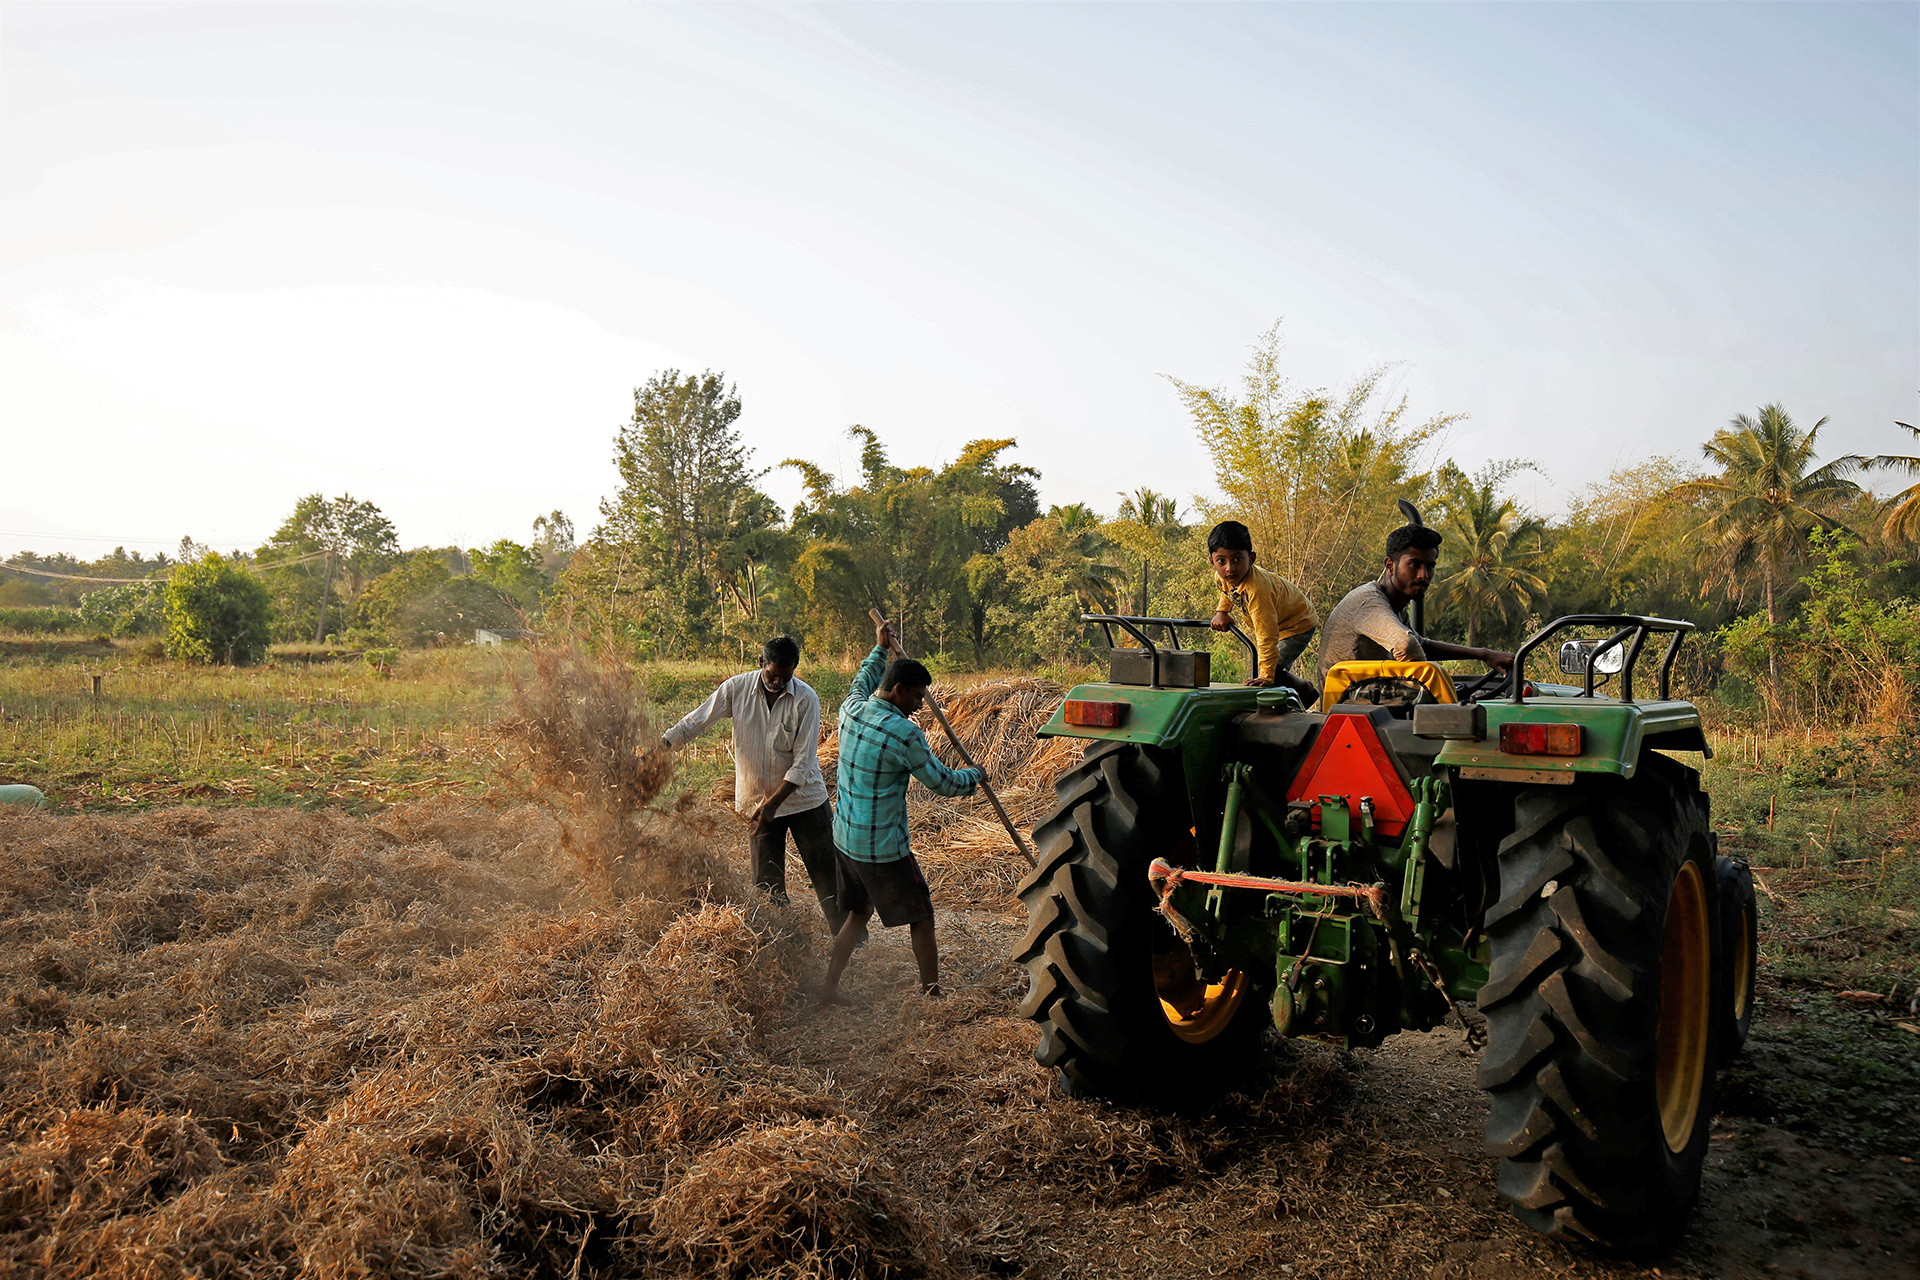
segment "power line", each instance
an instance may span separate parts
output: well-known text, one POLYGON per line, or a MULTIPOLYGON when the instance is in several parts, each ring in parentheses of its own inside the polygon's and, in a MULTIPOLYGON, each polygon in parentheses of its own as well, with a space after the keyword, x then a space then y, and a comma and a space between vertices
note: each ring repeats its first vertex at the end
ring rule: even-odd
POLYGON ((46 578, 81 581, 108 584, 127 584, 163 582, 165 578, 153 577, 138 579, 111 578, 59 573, 35 569, 9 564, 0 564, 0 569, 46 578))
MULTIPOLYGON (((111 578, 61 573, 30 568, 9 563, 0 563, 0 570, 4 570, 46 578, 118 585, 164 582, 164 575, 139 579, 111 578)), ((324 550, 289 560, 275 561, 260 567, 267 568, 279 568, 288 567, 321 558, 329 553, 324 550)), ((169 573, 173 566, 168 566, 169 573)))

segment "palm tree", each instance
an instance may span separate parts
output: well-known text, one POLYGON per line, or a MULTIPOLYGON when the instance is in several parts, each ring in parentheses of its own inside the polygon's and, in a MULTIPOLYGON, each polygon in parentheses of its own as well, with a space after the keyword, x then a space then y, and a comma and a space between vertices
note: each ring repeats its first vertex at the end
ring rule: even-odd
POLYGON ((1504 622, 1523 619, 1530 607, 1545 596, 1546 584, 1522 562, 1540 554, 1543 522, 1521 511, 1511 499, 1498 494, 1498 485, 1517 467, 1512 464, 1493 464, 1471 479, 1451 467, 1441 478, 1448 486, 1442 500, 1444 514, 1440 526, 1448 541, 1443 561, 1451 568, 1434 584, 1444 600, 1466 614, 1468 646, 1479 645, 1482 620, 1496 617, 1504 622))
POLYGON ((1065 532, 1077 535, 1084 535, 1090 531, 1097 531, 1100 519, 1097 513, 1084 502, 1053 506, 1047 513, 1048 518, 1057 521, 1065 532))
POLYGON ((1092 612, 1107 612, 1124 577, 1123 570, 1102 560, 1114 547, 1102 533, 1098 514, 1085 504, 1077 503, 1051 508, 1047 519, 1057 522, 1065 539, 1069 562, 1062 584, 1092 612))
POLYGON ((1121 494, 1123 500, 1116 516, 1116 521, 1138 525, 1146 537, 1147 545, 1138 548, 1141 558, 1137 613, 1143 615, 1148 614, 1150 566, 1154 548, 1164 550, 1172 537, 1182 530, 1177 501, 1146 487, 1142 487, 1130 494, 1121 494))
MULTIPOLYGON (((1899 538, 1920 543, 1920 482, 1896 494, 1890 501, 1883 532, 1890 539, 1899 538)), ((1838 461, 1854 463, 1863 468, 1888 468, 1901 471, 1910 476, 1920 476, 1920 456, 1887 454, 1874 456, 1849 455, 1838 461)), ((1908 423, 1896 421, 1895 425, 1920 438, 1920 428, 1908 423)))
POLYGON ((1762 580, 1769 623, 1778 623, 1777 594, 1792 561, 1801 554, 1810 530, 1842 527, 1828 509, 1860 491, 1847 476, 1861 465, 1858 459, 1844 456, 1812 470, 1818 433, 1828 420, 1824 417, 1804 432, 1797 428, 1779 403, 1762 406, 1756 418, 1741 413, 1703 445, 1703 453, 1722 470, 1717 477, 1684 483, 1675 492, 1703 501, 1716 566, 1731 575, 1757 568, 1762 580))
POLYGON ((1175 499, 1161 495, 1149 488, 1143 487, 1130 494, 1122 494, 1122 500, 1116 519, 1136 521, 1150 527, 1155 527, 1178 524, 1178 505, 1175 499))

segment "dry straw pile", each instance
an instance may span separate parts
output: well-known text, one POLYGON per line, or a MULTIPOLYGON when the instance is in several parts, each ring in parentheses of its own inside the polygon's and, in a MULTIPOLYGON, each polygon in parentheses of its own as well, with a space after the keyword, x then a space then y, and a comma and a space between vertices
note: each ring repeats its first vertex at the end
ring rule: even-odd
POLYGON ((670 902, 644 896, 596 904, 569 893, 552 821, 532 809, 500 814, 424 804, 372 822, 282 813, 167 814, 109 819, 0 815, 6 859, 4 1094, 7 1149, 0 1159, 0 1261, 43 1276, 486 1276, 703 1273, 728 1250, 759 1258, 771 1231, 824 1275, 883 1274, 914 1214, 888 1207, 886 1170, 815 1076, 767 1060, 761 1031, 794 992, 800 962, 785 916, 763 900, 670 902), (765 1203, 725 1190, 788 1175, 779 1138, 745 1139, 825 1122, 840 1126, 804 1203, 765 1203))

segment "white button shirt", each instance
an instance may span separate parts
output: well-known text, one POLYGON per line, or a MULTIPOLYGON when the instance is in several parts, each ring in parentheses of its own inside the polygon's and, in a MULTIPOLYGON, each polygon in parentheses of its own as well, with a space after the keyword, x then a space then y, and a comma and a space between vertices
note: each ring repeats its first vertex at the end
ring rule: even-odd
POLYGON ((735 808, 748 815, 784 781, 793 781, 796 790, 775 810, 774 817, 787 817, 825 804, 828 799, 818 755, 820 735, 820 707, 817 692, 795 677, 769 707, 758 669, 733 676, 719 685, 707 701, 687 715, 662 736, 676 750, 721 718, 733 719, 733 751, 736 767, 735 808))

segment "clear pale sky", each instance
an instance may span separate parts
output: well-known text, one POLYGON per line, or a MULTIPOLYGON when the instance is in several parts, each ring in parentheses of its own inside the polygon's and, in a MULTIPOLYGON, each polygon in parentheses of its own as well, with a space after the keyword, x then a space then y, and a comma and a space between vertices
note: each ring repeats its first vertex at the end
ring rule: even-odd
MULTIPOLYGON (((1293 373, 1305 385, 1338 385, 1385 361, 1417 414, 1466 412, 1447 445, 1462 463, 1524 454, 1546 465, 1521 491, 1545 511, 1616 466, 1697 446, 1734 414, 1779 399, 1802 424, 1830 415, 1822 453, 1893 451, 1920 409, 1920 6, 1735 4, 649 7, 597 5, 6 4, 0 23, 0 551, 171 550, 183 533, 224 548, 256 546, 305 492, 352 493, 382 506, 408 546, 527 538, 535 514, 562 507, 586 533, 615 482, 610 445, 637 385, 660 367, 725 370, 746 404, 740 428, 762 466, 796 455, 851 473, 846 424, 874 427, 902 463, 939 463, 971 438, 1015 436, 1048 501, 1113 508, 1122 489, 1205 494, 1212 474, 1164 374, 1213 385, 1236 379, 1257 333, 1284 317, 1293 373)), ((765 482, 785 504, 799 493, 790 471, 765 482)))

